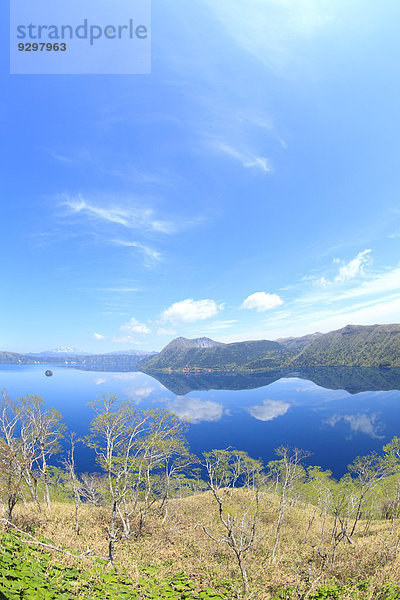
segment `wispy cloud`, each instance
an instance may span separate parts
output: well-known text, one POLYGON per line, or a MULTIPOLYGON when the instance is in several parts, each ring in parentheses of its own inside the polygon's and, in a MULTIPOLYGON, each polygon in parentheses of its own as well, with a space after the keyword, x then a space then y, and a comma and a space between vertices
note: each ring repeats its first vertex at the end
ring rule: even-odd
POLYGON ((215 150, 224 154, 240 162, 243 167, 259 169, 265 173, 270 173, 274 170, 269 159, 263 156, 258 156, 252 153, 240 151, 229 144, 215 141, 212 145, 215 150))
POLYGON ((133 336, 128 335, 126 336, 116 336, 111 339, 112 342, 118 344, 139 344, 138 340, 133 337, 133 336))
POLYGON ((335 3, 329 0, 249 0, 244 11, 241 0, 220 0, 216 2, 207 0, 207 4, 225 28, 227 32, 240 47, 266 66, 280 73, 292 63, 299 60, 299 51, 304 44, 304 40, 309 38, 326 26, 334 17, 335 3))
POLYGON ((168 188, 174 187, 179 180, 177 175, 165 170, 163 171, 154 172, 140 171, 132 163, 127 163, 110 169, 110 174, 124 181, 125 181, 149 188, 159 187, 168 188))
POLYGON ((362 282, 358 285, 343 292, 337 296, 337 300, 345 300, 358 297, 367 296, 377 296, 375 295, 385 296, 391 292, 396 292, 400 293, 400 267, 395 268, 378 273, 374 273, 369 276, 368 280, 362 282))
POLYGON ((158 328, 156 333, 160 336, 166 336, 164 335, 173 336, 177 334, 177 332, 176 331, 170 328, 167 328, 162 327, 158 328))
MULTIPOLYGON (((63 147, 63 152, 55 151, 49 151, 50 156, 56 161, 70 167, 75 167, 96 170, 127 182, 137 184, 143 188, 165 187, 169 188, 175 185, 180 179, 178 175, 170 170, 166 169, 156 170, 139 170, 130 157, 120 153, 110 156, 110 152, 105 152, 105 148, 98 147, 94 148, 92 147, 90 151, 86 148, 72 148, 66 151, 63 147)), ((126 125, 126 119, 121 121, 126 125)))
POLYGON ((52 153, 51 156, 53 159, 57 161, 62 163, 73 164, 73 162, 74 162, 72 158, 62 155, 54 153, 52 153))
POLYGON ((305 280, 314 283, 313 288, 299 295, 295 302, 306 305, 320 303, 337 303, 370 296, 372 303, 377 296, 385 303, 389 298, 388 294, 400 294, 400 266, 377 270, 365 269, 370 263, 370 249, 359 253, 356 258, 347 263, 342 264, 337 275, 333 279, 312 277, 305 280))
POLYGON ((122 286, 120 287, 110 287, 98 288, 94 288, 90 291, 97 292, 101 292, 114 294, 123 294, 136 293, 141 291, 141 289, 140 288, 132 287, 126 287, 122 286))
POLYGON ((211 323, 207 325, 207 329, 209 330, 216 331, 231 328, 234 324, 238 322, 237 319, 233 319, 229 320, 224 320, 211 322, 211 323))
POLYGON ((158 262, 162 259, 161 253, 154 249, 142 243, 137 241, 133 241, 119 240, 115 240, 111 240, 110 244, 111 243, 115 245, 125 247, 137 249, 146 259, 145 266, 151 266, 158 262))
POLYGON ((86 200, 81 196, 74 198, 66 198, 62 204, 69 209, 71 213, 85 215, 89 218, 119 225, 132 230, 136 230, 169 234, 176 233, 182 227, 175 221, 164 220, 156 217, 154 209, 144 207, 134 206, 135 201, 127 202, 124 206, 108 203, 108 206, 102 206, 86 200))

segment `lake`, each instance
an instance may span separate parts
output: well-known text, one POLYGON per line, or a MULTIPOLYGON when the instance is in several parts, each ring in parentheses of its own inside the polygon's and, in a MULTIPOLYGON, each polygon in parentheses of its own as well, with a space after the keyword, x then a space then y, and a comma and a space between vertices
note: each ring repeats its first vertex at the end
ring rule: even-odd
MULTIPOLYGON (((49 365, 2 365, 0 367, 0 388, 5 388, 12 399, 35 393, 43 398, 47 407, 53 407, 61 412, 68 429, 80 435, 86 435, 93 415, 87 403, 100 397, 115 393, 122 400, 130 399, 141 409, 166 407, 180 417, 188 417, 191 421, 187 436, 192 452, 199 455, 206 450, 231 446, 248 452, 250 456, 267 461, 274 459, 274 449, 283 444, 300 447, 313 453, 307 464, 319 465, 332 470, 335 477, 340 477, 355 457, 381 448, 396 435, 400 436, 400 369, 374 369, 334 368, 310 369, 300 372, 267 372, 250 375, 236 374, 157 374, 157 378, 140 372, 108 372, 88 371, 49 365), (53 371, 53 377, 46 377, 44 373, 47 368, 53 371)), ((80 472, 97 470, 92 452, 80 446, 76 455, 80 472)))

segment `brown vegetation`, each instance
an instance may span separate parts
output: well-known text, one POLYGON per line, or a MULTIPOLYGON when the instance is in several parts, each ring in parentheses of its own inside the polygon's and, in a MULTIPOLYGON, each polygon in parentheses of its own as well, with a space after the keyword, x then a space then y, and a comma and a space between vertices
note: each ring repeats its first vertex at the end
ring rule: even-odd
MULTIPOLYGON (((324 517, 318 512, 309 528, 309 509, 300 502, 287 508, 286 519, 280 530, 280 546, 275 562, 271 560, 276 534, 276 523, 279 512, 279 498, 269 494, 261 497, 258 529, 252 549, 247 558, 251 597, 261 600, 273 598, 278 589, 294 587, 303 595, 328 581, 342 584, 371 580, 373 589, 380 589, 384 583, 396 583, 400 580, 399 521, 374 521, 368 526, 362 519, 351 543, 344 542, 335 547, 330 535, 334 524, 334 517, 328 516, 327 534, 321 536, 324 517)), ((200 523, 220 534, 224 533, 219 521, 212 492, 206 492, 183 498, 170 500, 168 519, 155 509, 146 523, 144 534, 139 540, 129 539, 122 540, 118 547, 117 563, 126 568, 133 578, 138 577, 138 566, 155 566, 160 580, 182 570, 200 584, 211 585, 217 581, 234 580, 238 596, 242 587, 236 560, 229 547, 217 544, 196 526, 200 523)), ((15 522, 19 528, 33 535, 51 539, 55 546, 68 548, 82 554, 89 548, 98 556, 106 558, 108 554, 108 538, 109 512, 105 507, 83 506, 81 510, 80 536, 75 533, 74 505, 54 502, 49 510, 39 512, 34 504, 18 505, 15 511, 15 522)), ((230 510, 240 510, 248 492, 236 489, 230 499, 230 510)), ((65 556, 64 561, 72 560, 65 556)))

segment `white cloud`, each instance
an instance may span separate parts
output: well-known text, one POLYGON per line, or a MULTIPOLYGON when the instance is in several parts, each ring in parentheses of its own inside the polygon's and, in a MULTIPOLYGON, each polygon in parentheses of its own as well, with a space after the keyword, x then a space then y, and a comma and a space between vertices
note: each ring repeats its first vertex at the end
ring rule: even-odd
POLYGON ((207 319, 217 314, 223 307, 223 305, 217 305, 214 300, 207 299, 196 301, 190 298, 173 304, 161 314, 161 320, 170 322, 174 325, 184 323, 190 323, 207 319))
POLYGON ((120 327, 120 330, 129 334, 137 334, 146 335, 151 333, 151 330, 144 324, 136 320, 133 316, 127 323, 120 327))
POLYGON ((368 262, 371 251, 369 248, 363 251, 358 253, 356 257, 347 263, 342 263, 339 269, 339 272, 334 281, 337 282, 343 282, 349 280, 365 274, 364 267, 368 262))
POLYGON ((103 335, 95 332, 94 334, 93 332, 92 338, 99 341, 101 340, 105 340, 107 338, 103 335))
POLYGON ((177 398, 168 404, 169 409, 180 418, 184 418, 189 419, 192 423, 197 424, 204 421, 209 422, 215 422, 220 420, 224 413, 223 405, 209 400, 202 400, 195 398, 177 398))
POLYGON ((269 159, 263 156, 258 156, 252 153, 239 151, 230 145, 220 142, 216 142, 212 144, 215 148, 215 149, 237 160, 245 167, 250 168, 254 167, 259 169, 266 173, 270 173, 274 170, 269 159))
POLYGON ((256 419, 265 422, 270 421, 280 416, 284 416, 290 407, 290 404, 280 401, 268 400, 264 400, 262 405, 256 405, 252 406, 247 409, 250 414, 256 419))
POLYGON ((361 276, 365 276, 365 267, 370 261, 371 249, 367 249, 358 253, 355 258, 346 263, 337 258, 333 260, 334 264, 339 264, 340 266, 337 274, 332 281, 324 277, 316 280, 317 284, 324 288, 327 288, 334 283, 343 283, 361 276))
POLYGON ((247 297, 239 308, 249 310, 254 309, 258 312, 264 312, 268 310, 273 309, 283 304, 282 299, 276 294, 271 294, 264 292, 256 292, 247 297))

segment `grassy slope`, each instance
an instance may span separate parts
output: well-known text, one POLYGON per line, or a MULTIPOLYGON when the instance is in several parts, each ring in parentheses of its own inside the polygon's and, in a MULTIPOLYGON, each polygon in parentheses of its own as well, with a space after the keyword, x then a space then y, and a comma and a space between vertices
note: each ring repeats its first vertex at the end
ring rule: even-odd
MULTIPOLYGON (((326 552, 329 556, 324 573, 317 585, 322 591, 329 581, 339 593, 335 596, 318 595, 314 598, 336 597, 343 598, 400 598, 383 594, 383 585, 395 585, 400 579, 400 556, 393 550, 398 538, 400 523, 374 521, 366 533, 362 522, 352 545, 346 543, 338 546, 334 565, 328 536, 321 538, 322 519, 316 514, 310 530, 307 534, 309 511, 303 507, 289 508, 281 539, 277 560, 271 563, 270 557, 277 511, 277 497, 264 496, 256 543, 247 561, 255 600, 265 600, 278 597, 298 598, 309 589, 308 578, 315 579, 320 572, 321 556, 326 552), (295 588, 299 591, 285 597, 278 594, 281 589, 295 588)), ((203 523, 214 532, 220 534, 214 502, 209 493, 171 501, 168 517, 163 524, 160 515, 152 514, 145 535, 138 541, 131 540, 118 543, 117 558, 119 572, 128 574, 132 600, 137 592, 139 598, 171 598, 176 599, 225 598, 229 600, 240 596, 240 581, 235 561, 229 549, 210 540, 196 524, 203 523), (192 593, 176 595, 171 585, 177 573, 184 573, 192 583, 192 593), (171 590, 167 595, 160 593, 166 586, 171 590)), ((81 536, 75 536, 73 526, 73 506, 66 504, 55 504, 48 514, 36 512, 32 507, 19 506, 16 512, 16 521, 20 528, 34 535, 51 539, 53 544, 84 552, 90 546, 99 557, 107 555, 106 535, 108 512, 103 508, 83 507, 81 515, 81 536)), ((70 568, 76 568, 76 560, 57 555, 53 560, 70 568)), ((241 490, 235 492, 239 504, 246 501, 241 490)), ((86 571, 93 569, 85 558, 86 571)), ((75 596, 82 599, 89 597, 85 594, 75 596)), ((109 571, 103 566, 103 575, 109 571)), ((330 521, 325 530, 329 532, 330 521)))

